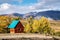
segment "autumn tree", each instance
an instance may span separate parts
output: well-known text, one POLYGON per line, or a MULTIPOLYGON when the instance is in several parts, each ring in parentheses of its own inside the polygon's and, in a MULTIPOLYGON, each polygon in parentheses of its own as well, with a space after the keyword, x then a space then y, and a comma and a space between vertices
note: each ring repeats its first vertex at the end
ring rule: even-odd
POLYGON ((14 19, 14 17, 6 16, 0 16, 0 33, 4 33, 8 31, 6 29, 8 26, 12 21, 13 20, 19 20, 19 17, 15 17, 14 19))
POLYGON ((36 20, 33 20, 32 28, 32 32, 35 33, 39 32, 39 21, 35 19, 36 20))
POLYGON ((31 16, 28 18, 28 22, 30 26, 31 30, 30 32, 32 32, 32 29, 33 19, 34 21, 33 16, 31 16))
POLYGON ((53 34, 53 30, 51 29, 49 20, 45 17, 44 16, 40 18, 39 23, 40 28, 39 29, 40 33, 47 34, 53 34))
POLYGON ((29 33, 30 33, 31 29, 30 24, 28 22, 24 28, 24 32, 29 33))

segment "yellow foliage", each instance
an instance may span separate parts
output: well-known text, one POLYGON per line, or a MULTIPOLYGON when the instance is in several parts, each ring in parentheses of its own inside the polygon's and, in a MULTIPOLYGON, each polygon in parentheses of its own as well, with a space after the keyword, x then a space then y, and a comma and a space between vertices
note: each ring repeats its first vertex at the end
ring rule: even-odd
POLYGON ((37 20, 33 20, 32 29, 33 29, 32 32, 39 32, 39 29, 38 31, 39 27, 39 21, 37 20))
POLYGON ((50 24, 48 19, 44 17, 41 17, 40 21, 39 19, 40 26, 45 27, 46 26, 50 27, 50 24))
POLYGON ((24 28, 24 32, 29 33, 31 30, 30 24, 28 22, 24 28))

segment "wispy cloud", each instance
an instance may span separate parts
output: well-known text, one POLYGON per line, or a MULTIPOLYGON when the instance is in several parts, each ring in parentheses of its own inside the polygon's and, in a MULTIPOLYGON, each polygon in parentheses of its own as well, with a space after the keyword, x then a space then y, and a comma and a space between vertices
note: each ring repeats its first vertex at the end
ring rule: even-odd
MULTIPOLYGON (((32 5, 31 5, 26 6, 28 5, 24 6, 17 5, 19 6, 7 3, 0 4, 0 14, 3 14, 8 13, 6 14, 15 12, 20 13, 26 13, 34 11, 40 11, 53 10, 60 10, 60 0, 37 0, 38 2, 32 5)), ((9 0, 12 1, 18 1, 22 2, 24 0, 9 0)))

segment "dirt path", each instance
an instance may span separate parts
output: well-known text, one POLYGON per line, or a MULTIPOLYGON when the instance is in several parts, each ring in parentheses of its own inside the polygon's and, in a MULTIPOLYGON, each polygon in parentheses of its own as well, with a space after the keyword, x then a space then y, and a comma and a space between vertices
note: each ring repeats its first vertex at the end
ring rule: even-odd
POLYGON ((0 34, 0 38, 19 38, 23 37, 28 38, 34 37, 43 38, 53 38, 51 36, 47 36, 38 34, 27 34, 21 33, 23 34, 0 34))

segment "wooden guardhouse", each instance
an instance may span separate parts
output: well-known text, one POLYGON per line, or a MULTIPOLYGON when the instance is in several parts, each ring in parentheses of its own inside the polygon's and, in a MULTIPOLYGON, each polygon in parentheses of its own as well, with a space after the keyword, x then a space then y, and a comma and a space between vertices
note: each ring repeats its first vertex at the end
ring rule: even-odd
POLYGON ((24 29, 23 25, 22 24, 19 20, 13 20, 12 23, 7 27, 10 29, 10 33, 23 33, 24 29))

